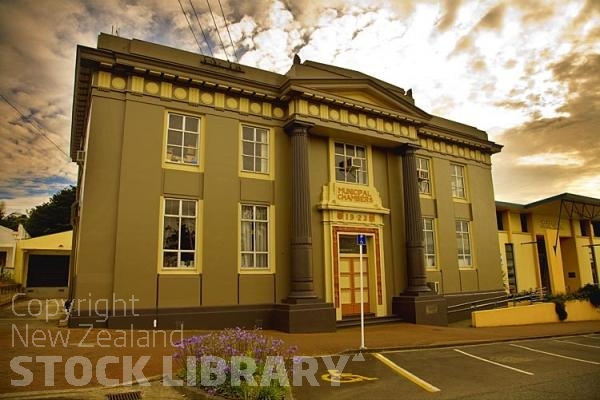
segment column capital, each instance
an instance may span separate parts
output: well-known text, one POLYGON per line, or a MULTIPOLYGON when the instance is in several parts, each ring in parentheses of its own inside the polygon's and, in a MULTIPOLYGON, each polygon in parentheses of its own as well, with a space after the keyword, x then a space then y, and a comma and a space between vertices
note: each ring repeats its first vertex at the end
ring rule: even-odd
POLYGON ((284 129, 288 135, 303 134, 307 134, 309 129, 313 127, 315 125, 314 124, 306 122, 293 120, 284 125, 284 129))
POLYGON ((421 146, 417 144, 411 143, 405 143, 400 146, 396 147, 395 150, 396 154, 401 156, 409 154, 414 154, 417 150, 421 149, 421 146))

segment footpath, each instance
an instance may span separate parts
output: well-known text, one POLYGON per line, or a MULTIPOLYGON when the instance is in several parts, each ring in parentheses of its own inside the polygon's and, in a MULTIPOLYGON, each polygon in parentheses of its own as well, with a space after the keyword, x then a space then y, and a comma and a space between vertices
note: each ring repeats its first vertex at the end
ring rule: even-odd
MULTIPOLYGON (((0 399, 105 399, 108 394, 139 392, 146 399, 179 399, 191 398, 179 389, 163 385, 163 377, 169 369, 176 370, 176 364, 166 363, 164 357, 175 353, 171 342, 181 340, 181 333, 185 337, 207 333, 203 331, 163 331, 159 334, 142 330, 74 329, 59 326, 60 315, 53 307, 60 308, 59 304, 41 303, 38 309, 31 302, 0 307, 0 371, 0 399), (136 365, 141 366, 141 375, 149 382, 149 386, 143 386, 147 381, 136 382, 136 374, 124 376, 125 363, 134 369, 136 365), (100 377, 118 383, 113 387, 102 386, 98 381, 99 369, 105 375, 100 377), (65 375, 72 370, 82 387, 75 387, 68 382, 65 375), (97 361, 108 356, 114 358, 100 368, 97 361), (25 381, 28 377, 31 381, 23 386, 16 386, 10 381, 25 381), (75 361, 90 360, 89 369, 75 361), (17 356, 22 358, 17 366, 14 361, 17 356)), ((534 325, 485 328, 472 328, 466 322, 444 327, 397 323, 369 326, 365 329, 366 351, 453 346, 494 342, 600 333, 600 321, 564 322, 534 325)), ((265 330, 266 334, 282 339, 286 344, 299 346, 298 355, 307 356, 333 355, 358 351, 360 344, 360 327, 338 329, 331 333, 294 334, 265 330)), ((133 396, 123 398, 137 398, 133 396)))

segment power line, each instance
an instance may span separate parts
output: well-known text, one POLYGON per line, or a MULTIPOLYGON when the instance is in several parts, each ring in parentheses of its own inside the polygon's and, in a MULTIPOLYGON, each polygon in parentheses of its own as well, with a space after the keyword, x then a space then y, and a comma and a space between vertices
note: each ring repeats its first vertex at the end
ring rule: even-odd
POLYGON ((186 20, 189 28, 192 33, 195 40, 199 49, 200 53, 203 54, 202 49, 194 31, 192 28, 191 24, 183 7, 180 0, 177 0, 181 8, 182 13, 183 13, 186 20))
POLYGON ((191 6, 196 19, 208 48, 210 53, 211 57, 214 57, 212 49, 210 45, 210 43, 203 29, 199 19, 198 15, 194 6, 193 5, 192 0, 189 0, 189 2, 191 6))
POLYGON ((211 15, 219 40, 224 51, 227 62, 229 62, 229 60, 227 52, 221 37, 215 18, 211 8, 209 0, 206 0, 207 6, 208 4, 209 11, 211 15))
POLYGON ((218 0, 219 5, 221 10, 222 15, 225 22, 225 26, 232 46, 233 53, 237 63, 239 63, 239 59, 237 55, 235 46, 232 40, 232 38, 228 27, 228 23, 224 13, 223 8, 221 2, 221 0, 218 0))
POLYGON ((0 94, 0 97, 12 108, 42 136, 51 143, 63 154, 69 159, 72 158, 42 131, 43 127, 38 123, 34 119, 35 125, 30 118, 25 116, 22 112, 7 99, 4 95, 0 94))

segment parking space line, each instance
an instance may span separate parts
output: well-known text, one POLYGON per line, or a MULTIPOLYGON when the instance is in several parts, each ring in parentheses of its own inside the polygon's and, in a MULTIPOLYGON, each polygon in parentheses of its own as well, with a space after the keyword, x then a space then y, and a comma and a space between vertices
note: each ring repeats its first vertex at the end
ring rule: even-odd
POLYGON ((547 352, 540 350, 531 348, 524 346, 514 344, 510 344, 510 346, 516 347, 524 349, 531 351, 540 353, 552 356, 568 359, 581 362, 597 365, 600 365, 600 362, 591 361, 589 360, 585 360, 553 353, 547 352))
POLYGON ((454 349, 454 351, 458 352, 464 355, 471 357, 475 359, 508 369, 521 373, 528 375, 534 375, 534 373, 526 371, 493 361, 462 351, 458 349, 454 349))
POLYGON ((591 338, 593 339, 600 340, 600 336, 593 334, 589 334, 591 335, 585 335, 585 337, 591 338))
POLYGON ((372 353, 373 356, 385 365, 392 369, 393 371, 414 383, 422 388, 427 391, 433 393, 442 391, 442 390, 432 385, 420 378, 406 370, 402 368, 386 357, 381 354, 377 353, 372 353))
POLYGON ((565 340, 555 340, 556 342, 574 344, 572 345, 577 345, 585 347, 598 348, 600 348, 600 346, 584 344, 575 342, 573 342, 565 340))

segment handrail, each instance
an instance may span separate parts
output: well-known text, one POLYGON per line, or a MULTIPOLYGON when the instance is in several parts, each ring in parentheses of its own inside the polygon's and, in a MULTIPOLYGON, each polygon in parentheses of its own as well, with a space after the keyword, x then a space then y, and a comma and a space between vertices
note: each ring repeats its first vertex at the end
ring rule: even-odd
POLYGON ((499 303, 507 303, 510 301, 521 301, 525 300, 534 301, 540 301, 546 292, 546 288, 540 288, 533 291, 522 294, 510 294, 489 298, 482 299, 471 302, 462 303, 453 305, 447 307, 449 313, 471 310, 479 308, 486 307, 491 305, 498 306, 499 303))

